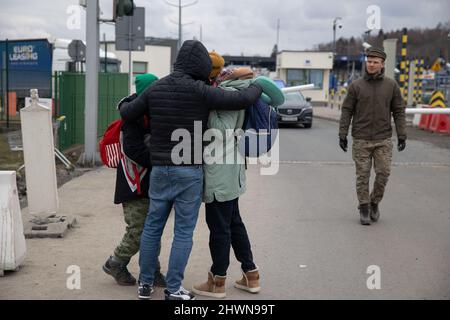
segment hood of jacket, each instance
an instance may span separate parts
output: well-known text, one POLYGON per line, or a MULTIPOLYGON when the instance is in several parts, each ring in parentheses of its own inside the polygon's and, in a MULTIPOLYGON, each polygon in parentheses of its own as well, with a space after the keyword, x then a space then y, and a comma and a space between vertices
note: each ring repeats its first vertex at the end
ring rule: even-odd
POLYGON ((179 72, 190 75, 193 79, 198 80, 207 81, 212 69, 212 63, 209 54, 207 50, 201 42, 194 40, 188 40, 183 43, 178 54, 176 61, 174 65, 174 71, 179 72))

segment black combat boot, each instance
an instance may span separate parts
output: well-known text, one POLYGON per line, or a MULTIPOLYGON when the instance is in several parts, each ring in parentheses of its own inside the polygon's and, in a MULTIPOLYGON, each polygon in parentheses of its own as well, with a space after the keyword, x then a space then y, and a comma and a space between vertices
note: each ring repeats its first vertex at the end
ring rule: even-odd
POLYGON ((371 221, 369 215, 369 204, 362 204, 359 206, 360 216, 360 220, 362 225, 370 225, 371 223, 371 221))
POLYGON ((375 203, 371 202, 370 207, 370 217, 373 222, 377 222, 379 220, 380 214, 378 206, 378 203, 375 203))
POLYGON ((127 263, 121 262, 111 256, 105 263, 103 267, 104 272, 112 276, 116 281, 119 285, 130 286, 135 285, 136 280, 130 273, 127 268, 127 263))

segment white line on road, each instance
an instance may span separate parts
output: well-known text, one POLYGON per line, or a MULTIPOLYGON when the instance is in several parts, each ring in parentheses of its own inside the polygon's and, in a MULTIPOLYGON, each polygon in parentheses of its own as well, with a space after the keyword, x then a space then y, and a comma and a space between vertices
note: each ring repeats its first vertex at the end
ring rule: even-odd
MULTIPOLYGON (((291 164, 317 167, 324 166, 353 166, 355 162, 321 161, 310 161, 288 160, 282 160, 274 163, 283 164, 291 164)), ((398 167, 450 167, 450 163, 444 163, 422 162, 395 162, 391 165, 398 167)))

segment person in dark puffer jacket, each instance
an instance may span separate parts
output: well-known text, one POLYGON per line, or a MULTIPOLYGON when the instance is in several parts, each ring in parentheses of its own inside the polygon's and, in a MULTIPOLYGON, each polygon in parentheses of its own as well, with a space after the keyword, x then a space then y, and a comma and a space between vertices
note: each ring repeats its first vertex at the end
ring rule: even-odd
POLYGON ((256 83, 241 91, 227 91, 207 85, 212 66, 208 52, 201 42, 193 40, 184 41, 177 58, 173 72, 150 87, 135 100, 124 103, 120 110, 122 118, 126 121, 132 121, 146 114, 151 118, 150 158, 153 166, 150 178, 150 206, 143 233, 141 237, 139 289, 139 299, 149 299, 153 290, 158 248, 160 244, 161 236, 171 210, 175 206, 175 220, 174 235, 166 281, 165 298, 169 300, 190 300, 195 297, 181 286, 185 270, 192 247, 192 239, 203 195, 203 145, 194 147, 194 143, 196 139, 201 141, 207 125, 210 110, 215 109, 240 110, 252 105, 261 96, 262 88, 256 83), (182 149, 182 159, 177 159, 178 154, 172 152, 180 141, 172 141, 172 135, 178 128, 190 135, 190 150, 182 149))
MULTIPOLYGON (((143 229, 149 206, 148 189, 151 167, 149 149, 146 143, 146 140, 149 133, 149 123, 142 117, 134 122, 124 122, 121 127, 122 141, 122 147, 126 158, 120 161, 116 171, 116 183, 114 199, 114 204, 122 204, 125 222, 127 223, 126 231, 121 241, 112 254, 103 266, 103 270, 114 278, 119 285, 134 285, 137 281, 128 271, 127 266, 131 258, 139 251, 141 234, 143 229), (136 165, 137 173, 132 169, 133 163, 136 165)), ((130 100, 141 94, 146 88, 159 78, 151 74, 144 74, 136 76, 136 94, 130 100)), ((165 279, 160 270, 160 265, 158 261, 155 273, 155 285, 165 287, 165 279)))

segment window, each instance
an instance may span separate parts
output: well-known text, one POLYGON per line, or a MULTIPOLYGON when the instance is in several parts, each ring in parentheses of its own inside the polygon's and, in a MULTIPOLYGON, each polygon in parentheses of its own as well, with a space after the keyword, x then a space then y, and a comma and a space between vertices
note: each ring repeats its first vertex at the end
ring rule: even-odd
POLYGON ((308 81, 307 74, 307 70, 303 69, 288 69, 287 72, 287 86, 295 86, 307 84, 307 79, 308 81))
POLYGON ((315 85, 315 89, 323 89, 323 77, 324 71, 320 69, 287 69, 287 86, 293 86, 304 85, 312 83, 315 85))
POLYGON ((147 62, 141 62, 133 61, 133 75, 135 76, 139 74, 143 74, 147 73, 147 62))
POLYGON ((306 101, 303 95, 299 92, 290 92, 292 93, 287 93, 285 94, 285 98, 286 102, 298 102, 302 103, 306 102, 306 101))
POLYGON ((309 80, 310 78, 310 83, 313 83, 317 89, 322 89, 323 87, 323 70, 311 69, 313 70, 308 70, 310 71, 310 75, 309 80))

